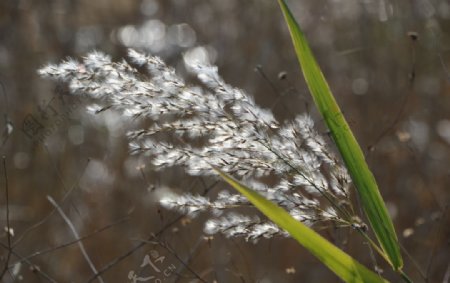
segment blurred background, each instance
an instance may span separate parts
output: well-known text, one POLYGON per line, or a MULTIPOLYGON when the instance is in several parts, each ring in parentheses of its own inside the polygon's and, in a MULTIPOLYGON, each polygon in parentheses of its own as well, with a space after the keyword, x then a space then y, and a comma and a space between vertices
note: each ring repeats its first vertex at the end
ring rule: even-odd
MULTIPOLYGON (((0 218, 0 271, 9 266, 3 277, 4 282, 340 282, 335 276, 291 239, 277 238, 250 243, 240 239, 227 239, 221 236, 204 237, 202 216, 192 220, 158 206, 157 199, 165 186, 176 190, 214 193, 223 185, 209 179, 187 178, 180 169, 156 174, 144 160, 129 155, 125 134, 130 125, 117 113, 106 111, 98 115, 86 114, 84 102, 67 95, 64 90, 38 76, 36 70, 47 63, 56 63, 68 57, 78 58, 95 49, 110 54, 116 61, 123 57, 128 46, 160 56, 184 75, 183 60, 198 59, 217 65, 226 82, 253 95, 259 104, 272 110, 281 122, 306 111, 314 117, 321 132, 326 135, 301 75, 282 16, 275 0, 142 0, 79 1, 69 0, 1 0, 0 5, 0 74, 1 154, 5 156, 1 167, 0 218), (12 253, 8 256, 7 211, 9 215, 12 253), (91 264, 86 260, 76 239, 80 237, 91 264)), ((288 2, 303 28, 334 93, 359 141, 378 182, 405 250, 405 271, 417 282, 448 282, 450 275, 449 221, 448 214, 450 175, 450 74, 447 65, 450 61, 450 2, 443 0, 300 0, 288 2)), ((401 282, 378 257, 374 262, 367 247, 353 231, 329 228, 322 233, 371 269, 376 265, 391 282, 401 282)))

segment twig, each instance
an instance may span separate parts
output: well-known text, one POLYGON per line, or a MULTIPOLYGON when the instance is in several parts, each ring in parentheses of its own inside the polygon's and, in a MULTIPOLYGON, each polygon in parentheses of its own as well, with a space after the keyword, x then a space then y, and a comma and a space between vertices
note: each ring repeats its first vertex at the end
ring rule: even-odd
POLYGON ((442 214, 441 222, 436 233, 432 250, 430 254, 430 256, 426 269, 426 278, 428 279, 427 282, 429 281, 431 268, 436 251, 439 237, 444 228, 448 222, 445 221, 447 217, 447 213, 448 211, 449 205, 447 204, 442 214))
MULTIPOLYGON (((28 228, 19 236, 15 242, 14 241, 13 247, 17 246, 25 237, 28 233, 37 228, 46 222, 53 214, 56 210, 55 208, 38 222, 28 228)), ((83 171, 78 178, 78 179, 70 188, 69 190, 65 189, 66 193, 65 194, 62 198, 61 202, 64 202, 71 193, 78 185, 85 172, 87 167, 90 160, 88 159, 83 171)), ((58 173, 58 178, 62 178, 61 177, 58 173)), ((65 186, 65 182, 62 182, 64 187, 65 186)))
POLYGON ((3 277, 8 270, 9 261, 12 253, 11 240, 11 231, 9 213, 9 193, 8 180, 7 173, 6 160, 6 156, 3 156, 3 163, 5 182, 5 188, 6 208, 6 222, 7 224, 6 229, 8 248, 7 256, 6 257, 5 264, 1 273, 0 274, 0 279, 3 278, 3 277))
MULTIPOLYGON (((253 277, 249 263, 249 261, 246 254, 239 245, 236 241, 235 239, 231 239, 231 243, 234 245, 237 250, 237 251, 244 263, 242 264, 244 265, 249 278, 249 281, 252 282, 256 282, 257 280, 253 277)), ((239 262, 236 266, 236 262, 235 264, 233 260, 233 264, 237 271, 235 272, 237 277, 241 278, 241 282, 245 282, 245 278, 243 276, 242 272, 239 272, 239 277, 237 274, 239 270, 238 268, 239 266, 239 262)), ((241 265, 240 265, 241 267, 243 266, 241 265)))
POLYGON ((8 113, 9 109, 8 98, 7 94, 6 89, 2 81, 0 79, 0 84, 1 90, 4 96, 4 100, 5 112, 4 111, 5 128, 2 134, 0 144, 1 142, 0 147, 4 146, 8 140, 13 130, 13 125, 10 119, 9 118, 8 113))
MULTIPOLYGON (((199 239, 189 253, 187 257, 184 261, 185 264, 188 265, 192 259, 193 255, 200 246, 202 239, 199 239)), ((185 267, 184 263, 177 271, 178 272, 176 273, 180 275, 179 277, 175 279, 173 283, 177 283, 180 278, 181 278, 181 274, 182 272, 185 267)), ((203 178, 200 178, 201 182, 205 191, 208 190, 208 187, 203 178)), ((201 275, 197 275, 200 277, 201 277, 201 275)))
MULTIPOLYGON (((21 260, 22 263, 23 262, 24 262, 32 268, 32 272, 38 273, 39 274, 50 282, 54 283, 58 283, 57 281, 41 270, 40 269, 37 265, 34 264, 29 260, 23 257, 19 254, 13 250, 11 251, 12 255, 13 255, 21 260), (22 259, 24 260, 22 261, 21 259, 22 259)), ((0 246, 6 249, 8 248, 7 246, 0 242, 0 246)))
MULTIPOLYGON (((178 278, 175 278, 173 283, 176 283, 182 278, 181 273, 186 269, 190 270, 189 265, 191 262, 195 253, 196 253, 200 246, 203 241, 202 237, 201 239, 200 237, 195 244, 189 252, 185 259, 183 261, 179 259, 179 260, 182 264, 176 272, 179 275, 178 278)), ((199 274, 194 275, 197 277, 203 277, 199 274)), ((179 258, 176 255, 177 259, 179 258)))
MULTIPOLYGON (((99 276, 134 253, 135 252, 146 245, 148 243, 141 242, 136 246, 130 249, 126 252, 120 256, 116 258, 102 268, 98 270, 98 273, 92 277, 87 281, 88 283, 92 282, 99 276)), ((175 224, 186 216, 186 214, 183 214, 178 216, 173 220, 167 224, 162 228, 155 234, 151 236, 148 240, 150 240, 155 236, 157 237, 162 234, 169 228, 175 224)), ((202 195, 206 195, 209 191, 217 185, 218 181, 215 181, 215 182, 206 188, 202 195)))
MULTIPOLYGON (((83 170, 83 172, 75 184, 76 184, 76 186, 72 186, 69 190, 69 187, 63 177, 63 175, 57 164, 56 160, 53 160, 49 149, 47 144, 44 144, 44 147, 50 160, 52 165, 54 166, 54 170, 57 176, 57 177, 61 183, 65 194, 63 200, 64 201, 68 196, 78 185, 84 172, 83 170)), ((78 208, 74 205, 72 200, 70 204, 74 210, 80 215, 78 208)), ((89 157, 86 164, 84 171, 87 168, 90 161, 89 157)))
POLYGON ((204 279, 200 277, 200 275, 191 268, 188 263, 187 263, 182 259, 180 257, 167 243, 162 243, 164 242, 159 241, 155 235, 152 236, 153 240, 147 240, 141 239, 137 240, 142 243, 149 244, 156 244, 162 247, 177 259, 183 266, 185 268, 190 272, 199 280, 202 282, 207 283, 204 279))
POLYGON ((90 233, 75 240, 67 242, 61 245, 54 247, 35 252, 29 255, 22 258, 18 261, 10 266, 10 268, 14 265, 22 262, 29 259, 55 251, 72 245, 89 238, 108 229, 128 220, 129 216, 128 215, 113 223, 109 224, 90 233))
POLYGON ((412 37, 414 36, 409 35, 411 39, 411 70, 409 76, 409 89, 403 98, 400 107, 399 111, 397 111, 397 114, 387 127, 380 133, 372 144, 367 147, 369 151, 373 150, 375 147, 382 139, 384 137, 392 131, 400 121, 404 113, 409 102, 410 97, 412 93, 416 76, 416 45, 417 37, 412 37))
POLYGON ((413 283, 413 282, 401 269, 399 272, 402 279, 407 283, 413 283))
MULTIPOLYGON (((100 269, 99 268, 98 272, 87 281, 88 283, 93 282, 96 278, 110 269, 117 264, 131 255, 138 250, 146 245, 147 243, 140 242, 138 245, 132 248, 125 253, 120 256, 116 258, 106 265, 100 269)), ((183 218, 186 215, 180 215, 161 229, 156 235, 159 235, 183 218)))
MULTIPOLYGON (((374 269, 375 270, 377 274, 381 276, 381 270, 378 270, 380 269, 376 267, 379 267, 377 260, 375 256, 374 250, 370 242, 366 240, 363 240, 363 243, 368 246, 369 251, 369 255, 373 265, 374 269)), ((360 215, 363 216, 365 215, 363 209, 361 202, 360 195, 361 194, 355 194, 356 204, 358 208, 360 215)))
POLYGON ((4 96, 4 102, 5 100, 4 109, 6 114, 9 110, 8 96, 7 95, 6 89, 2 81, 0 79, 0 85, 2 92, 4 96))
MULTIPOLYGON (((440 47, 440 42, 439 40, 435 40, 435 45, 437 52, 438 57, 443 70, 446 76, 448 82, 450 82, 450 71, 447 65, 444 60, 440 47)), ((433 29, 430 29, 431 32, 436 39, 438 36, 433 29)))
POLYGON ((275 95, 277 97, 275 101, 271 106, 270 109, 273 109, 279 102, 283 108, 290 113, 290 111, 289 109, 284 102, 282 98, 283 98, 283 96, 279 91, 272 81, 268 78, 263 69, 261 65, 257 65, 255 68, 255 70, 269 85, 272 91, 275 95))
MULTIPOLYGON (((60 215, 69 227, 76 239, 79 240, 79 235, 74 225, 73 224, 61 208, 51 196, 47 195, 47 198, 50 203, 54 206, 60 215)), ((89 265, 94 274, 96 275, 98 274, 97 270, 94 265, 86 251, 82 242, 78 240, 78 244, 81 251, 85 259, 89 265)), ((104 282, 101 276, 97 276, 99 281, 99 282, 104 283, 104 282)))
POLYGON ((424 280, 426 282, 428 282, 428 278, 427 276, 422 269, 419 264, 412 256, 404 246, 399 242, 399 245, 403 252, 404 252, 411 262, 420 275, 424 280))

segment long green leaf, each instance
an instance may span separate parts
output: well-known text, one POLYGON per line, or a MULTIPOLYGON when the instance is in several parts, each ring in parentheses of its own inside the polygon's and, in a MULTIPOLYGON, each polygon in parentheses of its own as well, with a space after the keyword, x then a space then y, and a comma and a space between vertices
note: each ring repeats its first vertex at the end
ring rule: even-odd
POLYGON ((337 275, 346 282, 387 282, 386 280, 365 267, 317 233, 302 223, 296 220, 288 213, 283 209, 277 205, 266 199, 258 193, 246 186, 227 174, 217 169, 216 169, 223 179, 227 182, 243 195, 256 207, 272 221, 280 227, 285 230, 295 239, 337 275))
POLYGON ((304 35, 284 0, 278 0, 291 34, 296 53, 299 61, 306 81, 315 102, 334 139, 353 180, 361 199, 362 205, 372 228, 381 246, 393 268, 397 270, 401 269, 403 263, 397 238, 394 227, 380 193, 376 182, 366 162, 362 151, 333 96, 316 60, 315 59, 304 35))

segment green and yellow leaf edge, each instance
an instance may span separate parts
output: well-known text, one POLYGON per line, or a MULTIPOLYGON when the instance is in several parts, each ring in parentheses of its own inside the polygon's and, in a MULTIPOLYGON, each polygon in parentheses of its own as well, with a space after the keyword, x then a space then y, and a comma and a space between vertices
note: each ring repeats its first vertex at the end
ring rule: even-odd
POLYGON ((393 224, 381 195, 379 191, 378 186, 366 162, 362 151, 342 113, 310 48, 306 38, 292 14, 289 8, 284 0, 277 0, 280 6, 289 29, 299 63, 300 63, 302 71, 315 103, 325 122, 326 123, 348 169, 360 197, 362 205, 371 226, 386 256, 382 255, 394 269, 398 271, 402 268, 403 262, 397 237, 393 224))
POLYGON ((258 193, 219 169, 215 168, 219 175, 229 184, 248 199, 252 204, 278 226, 286 231, 300 244, 310 252, 339 277, 344 281, 353 283, 362 282, 373 283, 384 282, 388 282, 383 278, 370 270, 361 264, 310 228, 304 224, 296 220, 286 211, 282 208, 268 200, 258 193))

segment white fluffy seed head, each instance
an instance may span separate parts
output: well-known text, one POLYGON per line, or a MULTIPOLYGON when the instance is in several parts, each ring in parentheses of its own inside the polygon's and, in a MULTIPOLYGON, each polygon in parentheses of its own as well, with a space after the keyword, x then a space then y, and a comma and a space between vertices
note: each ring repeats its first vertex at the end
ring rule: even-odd
MULTIPOLYGON (((95 51, 90 53, 80 61, 69 59, 59 64, 50 64, 37 71, 41 76, 65 83, 73 94, 81 94, 91 97, 95 102, 88 107, 89 112, 98 113, 106 109, 119 111, 127 116, 151 121, 150 126, 130 131, 127 136, 132 153, 149 158, 156 169, 161 170, 175 166, 183 167, 186 173, 195 176, 216 176, 213 166, 242 179, 249 185, 267 198, 288 210, 293 217, 310 225, 319 221, 334 221, 340 217, 329 203, 324 202, 324 194, 336 204, 348 199, 348 188, 350 181, 347 171, 333 156, 322 137, 314 129, 314 122, 307 114, 300 115, 292 121, 280 124, 270 110, 259 107, 251 96, 223 81, 216 66, 189 63, 186 68, 202 82, 201 86, 190 86, 159 58, 130 49, 127 60, 112 62, 110 55, 95 51), (271 185, 263 184, 260 178, 270 176, 274 181, 271 185)), ((232 236, 242 236, 250 240, 287 234, 270 222, 238 213, 233 210, 251 206, 241 195, 223 191, 214 199, 186 193, 163 198, 159 201, 165 207, 193 215, 206 211, 211 211, 211 217, 206 223, 205 232, 212 234, 219 232, 232 236)))

